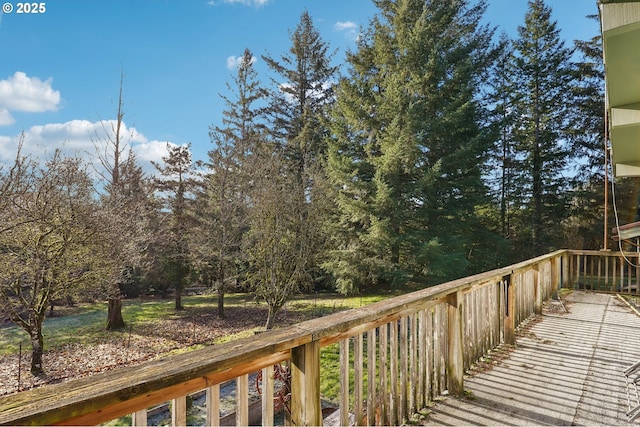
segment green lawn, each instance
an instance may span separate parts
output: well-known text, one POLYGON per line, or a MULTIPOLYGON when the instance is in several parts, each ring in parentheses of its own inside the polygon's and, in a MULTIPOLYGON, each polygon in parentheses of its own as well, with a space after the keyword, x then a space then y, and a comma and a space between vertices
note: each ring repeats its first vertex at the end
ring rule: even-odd
MULTIPOLYGON (((94 304, 85 304, 69 309, 57 309, 53 312, 63 313, 46 319, 44 324, 45 350, 74 342, 94 343, 104 339, 106 335, 114 333, 105 331, 107 303, 96 303, 94 304)), ((218 309, 215 295, 183 296, 184 312, 175 312, 173 299, 136 300, 124 300, 123 305, 123 316, 128 324, 138 325, 159 319, 178 318, 193 312, 214 312, 218 309)), ((376 295, 345 297, 331 293, 319 293, 310 295, 301 295, 288 302, 286 309, 290 312, 304 312, 307 317, 317 317, 343 310, 362 306, 388 298, 391 295, 376 295)), ((0 326, 0 355, 16 354, 22 341, 23 351, 30 348, 28 336, 22 329, 13 325, 0 326)), ((225 307, 228 308, 256 304, 251 295, 238 293, 225 296, 225 307)))

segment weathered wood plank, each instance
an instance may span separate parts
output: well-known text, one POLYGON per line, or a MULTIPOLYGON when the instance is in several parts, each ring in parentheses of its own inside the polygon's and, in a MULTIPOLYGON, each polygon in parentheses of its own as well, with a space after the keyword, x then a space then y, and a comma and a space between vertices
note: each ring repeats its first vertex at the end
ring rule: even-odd
POLYGON ((238 341, 157 360, 96 375, 0 398, 0 424, 28 424, 45 425, 78 423, 82 425, 98 424, 183 395, 204 389, 213 384, 227 381, 245 373, 255 371, 256 366, 260 367, 286 360, 291 347, 308 341, 308 334, 294 327, 271 334, 263 334, 259 337, 238 341))
POLYGON ((339 353, 339 359, 340 365, 339 369, 340 381, 340 399, 339 403, 340 417, 340 426, 347 426, 349 423, 349 412, 350 414, 349 401, 350 396, 349 379, 350 368, 349 359, 349 339, 340 340, 339 353))
POLYGON ((186 422, 187 416, 186 412, 187 410, 186 395, 182 395, 171 400, 171 412, 172 426, 186 426, 186 422))
POLYGON ((434 309, 428 309, 426 316, 426 336, 427 334, 426 349, 427 352, 426 357, 426 375, 425 380, 426 394, 426 398, 429 402, 433 400, 434 396, 432 378, 433 380, 434 364, 434 347, 433 343, 434 335, 433 321, 434 317, 434 309))
POLYGON ((375 425, 376 417, 376 406, 377 402, 376 389, 376 333, 374 329, 367 331, 367 369, 368 373, 367 380, 367 425, 375 425))
POLYGON ((464 370, 464 364, 462 338, 462 297, 460 292, 449 295, 448 301, 447 314, 448 335, 447 363, 448 390, 451 395, 460 397, 464 395, 464 386, 463 382, 464 370))
POLYGON ((248 374, 244 374, 236 378, 236 426, 245 426, 249 425, 249 393, 248 374))
POLYGON ((137 411, 132 414, 132 426, 136 427, 134 426, 146 427, 148 422, 147 419, 147 409, 143 409, 138 411, 137 411))
MULTIPOLYGON (((0 423, 16 424, 21 423, 48 424, 63 423, 95 424, 200 390, 286 359, 291 350, 315 342, 324 345, 372 330, 423 310, 434 310, 436 329, 431 333, 435 348, 432 359, 438 361, 433 368, 425 371, 432 376, 430 383, 440 391, 446 375, 442 361, 446 353, 446 331, 441 330, 446 323, 440 305, 450 294, 486 286, 516 271, 526 271, 532 263, 567 258, 568 251, 557 252, 507 267, 446 283, 361 308, 306 322, 281 330, 272 331, 253 337, 147 363, 131 368, 124 368, 99 375, 0 398, 0 423)), ((530 289, 524 290, 513 315, 526 314, 530 289)), ((476 349, 487 329, 482 324, 477 324, 474 341, 476 349)), ((623 285, 624 269, 621 262, 620 279, 623 285)), ((571 252, 571 258, 579 259, 580 252, 571 252)), ((629 271, 629 287, 633 272, 629 271)), ((376 383, 371 376, 367 383, 376 383)), ((585 256, 594 254, 582 250, 585 256)), ((603 255, 616 260, 615 255, 603 255)), ((482 301, 481 297, 475 296, 475 301, 482 301)), ((418 329, 412 326, 412 335, 418 329)), ((574 271, 579 275, 580 267, 574 271)))
POLYGON ((364 386, 364 335, 361 333, 355 336, 354 345, 354 401, 355 421, 356 425, 364 425, 365 421, 363 408, 364 386))
POLYGON ((426 310, 421 310, 419 313, 419 334, 418 357, 418 405, 420 409, 425 408, 428 402, 425 383, 426 378, 427 360, 428 356, 427 349, 427 314, 426 310))
POLYGON ((399 371, 398 332, 399 321, 395 321, 390 325, 389 332, 389 343, 390 377, 390 386, 389 425, 399 425, 399 396, 399 371))
POLYGON ((415 396, 417 375, 416 368, 416 341, 414 337, 416 332, 415 314, 407 318, 403 317, 400 322, 400 401, 398 415, 398 422, 403 424, 408 417, 409 406, 415 407, 415 396))
POLYGON ((206 422, 208 426, 213 426, 215 427, 220 426, 220 387, 218 383, 206 389, 206 422))
POLYGON ((272 364, 262 369, 262 397, 261 401, 262 411, 262 427, 270 427, 274 425, 274 368, 272 364))
POLYGON ((515 320, 516 316, 515 312, 516 308, 516 301, 514 277, 510 276, 507 276, 504 290, 506 294, 506 298, 504 328, 504 340, 506 344, 515 344, 515 330, 516 322, 515 320))
POLYGON ((379 400, 378 407, 380 414, 379 418, 382 425, 389 425, 388 417, 389 397, 389 393, 387 381, 388 371, 387 367, 388 345, 388 329, 389 325, 385 324, 378 328, 379 340, 379 349, 378 347, 379 359, 378 377, 379 385, 379 400))
POLYGON ((291 349, 291 398, 290 402, 291 408, 291 420, 294 425, 305 426, 318 426, 322 425, 322 414, 320 400, 320 344, 317 340, 301 346, 291 349))

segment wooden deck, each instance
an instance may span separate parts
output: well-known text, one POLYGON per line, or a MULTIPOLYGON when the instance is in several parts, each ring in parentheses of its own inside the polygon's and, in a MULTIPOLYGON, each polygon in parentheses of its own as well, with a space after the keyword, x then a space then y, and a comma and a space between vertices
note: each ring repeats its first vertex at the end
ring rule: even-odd
POLYGON ((194 393, 207 394, 202 424, 217 425, 222 424, 220 385, 229 380, 236 380, 235 424, 248 425, 250 415, 249 376, 262 372, 262 425, 274 425, 274 397, 280 396, 273 365, 282 362, 287 365, 288 421, 294 425, 319 425, 323 423, 321 377, 340 378, 339 396, 333 403, 340 408, 338 424, 393 425, 414 421, 416 412, 431 411, 430 423, 459 424, 616 424, 625 422, 624 410, 620 410, 621 371, 640 357, 636 349, 638 320, 612 299, 617 292, 640 293, 640 253, 562 250, 503 268, 442 284, 380 302, 251 337, 92 376, 11 395, 0 397, 0 425, 100 424, 114 419, 126 423, 125 415, 136 425, 147 425, 149 414, 157 404, 171 407, 172 425, 185 425, 192 415, 187 403, 194 393), (464 376, 485 357, 493 358, 516 343, 516 328, 543 314, 543 302, 553 297, 560 288, 572 288, 574 297, 598 295, 578 291, 584 289, 613 293, 595 301, 572 301, 568 314, 544 315, 544 320, 519 337, 515 352, 487 372, 498 376, 483 381, 484 373, 471 377, 464 376), (339 348, 339 363, 334 368, 321 364, 321 353, 339 348), (461 414, 445 418, 445 406, 468 408, 461 414), (472 418, 494 406, 493 419, 472 418), (540 383, 547 386, 558 383, 558 391, 541 388, 540 383), (441 401, 442 394, 462 399, 441 401), (521 412, 514 412, 518 401, 525 405, 521 412), (603 420, 592 418, 590 414, 601 414, 603 420), (474 399, 463 399, 469 392, 474 399))
POLYGON ((519 333, 515 349, 501 358, 495 352, 495 365, 464 379, 468 397, 460 399, 446 397, 429 409, 430 413, 426 425, 632 425, 625 414, 628 409, 625 381, 623 375, 625 368, 640 359, 640 317, 614 295, 609 295, 576 291, 567 296, 567 313, 545 311, 543 315, 519 333))

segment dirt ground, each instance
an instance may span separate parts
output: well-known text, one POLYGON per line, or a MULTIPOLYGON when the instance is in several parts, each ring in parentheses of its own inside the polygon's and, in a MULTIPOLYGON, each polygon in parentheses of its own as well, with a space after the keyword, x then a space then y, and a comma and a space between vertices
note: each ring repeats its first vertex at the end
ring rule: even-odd
MULTIPOLYGON (((183 350, 195 345, 207 345, 220 338, 262 326, 266 318, 266 310, 264 306, 232 307, 225 309, 226 318, 221 321, 214 312, 194 310, 177 318, 165 319, 142 325, 136 325, 127 330, 108 334, 98 342, 77 342, 46 351, 43 357, 45 375, 38 377, 32 376, 29 371, 30 361, 30 347, 23 348, 22 360, 20 362, 18 355, 0 356, 0 396, 44 385, 92 375, 121 367, 139 364, 166 354, 183 350)), ((280 314, 277 325, 283 327, 306 319, 304 314, 289 311, 280 314)))

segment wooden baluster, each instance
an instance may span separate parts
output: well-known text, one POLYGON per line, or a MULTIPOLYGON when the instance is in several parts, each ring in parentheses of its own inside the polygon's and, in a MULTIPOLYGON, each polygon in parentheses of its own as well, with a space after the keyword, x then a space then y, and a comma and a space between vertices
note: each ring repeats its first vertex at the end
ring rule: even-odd
POLYGON ((463 379, 464 371, 462 337, 462 295, 459 290, 458 292, 447 295, 447 314, 448 334, 447 369, 448 387, 449 393, 455 396, 464 396, 464 386, 463 379))
POLYGON ((184 395, 179 397, 172 400, 171 410, 172 422, 172 426, 185 426, 187 421, 186 412, 187 408, 186 401, 186 395, 184 395))
POLYGON ((379 339, 379 368, 378 375, 380 383, 378 406, 380 413, 379 421, 381 425, 389 425, 388 418, 388 407, 389 397, 387 379, 387 369, 388 329, 388 324, 378 327, 379 339))
POLYGON ((368 390, 367 405, 367 425, 375 425, 376 421, 377 398, 376 393, 376 335, 375 328, 371 330, 367 331, 367 357, 368 377, 367 386, 368 390))
POLYGON ((340 341, 339 357, 340 363, 340 400, 339 405, 340 409, 340 426, 349 426, 349 399, 350 395, 349 384, 349 339, 344 339, 340 341))
POLYGON ((137 411, 136 412, 132 414, 132 426, 137 426, 146 427, 147 425, 147 410, 145 407, 145 409, 137 411))
POLYGON ((291 349, 291 420, 293 424, 298 426, 307 425, 312 425, 317 426, 322 425, 322 417, 320 397, 320 342, 314 341, 291 349))
POLYGON ((623 292, 624 290, 624 269, 625 263, 623 259, 619 259, 620 265, 620 292, 623 292))
POLYGON ((612 257, 611 260, 612 274, 611 287, 611 291, 615 293, 618 289, 617 288, 617 257, 612 257))
POLYGON ((246 374, 241 376, 236 379, 236 426, 249 426, 249 410, 248 405, 249 397, 248 374, 246 374))
POLYGON ((613 287, 611 283, 610 285, 609 278, 609 264, 611 260, 611 257, 605 256, 604 259, 604 282, 605 288, 603 289, 607 290, 608 289, 613 290, 613 287))
POLYGON ((208 426, 220 426, 220 387, 218 383, 206 389, 206 422, 208 426))
POLYGON ((398 356, 398 332, 399 322, 395 321, 390 324, 389 332, 390 352, 390 394, 389 417, 389 425, 399 425, 398 419, 399 403, 399 379, 398 356))
POLYGON ((274 425, 274 368, 272 364, 262 369, 262 426, 266 427, 270 427, 274 425))
POLYGON ((426 389, 425 384, 427 364, 427 327, 426 323, 427 319, 427 311, 422 309, 419 313, 419 332, 418 355, 418 369, 419 373, 418 382, 418 405, 420 409, 424 408, 428 402, 426 395, 426 389))
POLYGON ((535 314, 540 315, 542 314, 543 296, 543 292, 541 288, 540 280, 539 275, 539 265, 534 265, 532 268, 533 281, 534 297, 534 310, 535 314))
POLYGON ((635 264, 635 293, 637 296, 640 292, 640 279, 639 281, 640 273, 640 252, 638 252, 635 264))
POLYGON ((401 417, 407 418, 408 414, 408 390, 409 386, 408 373, 408 324, 406 316, 400 319, 400 406, 401 417))
POLYGON ((434 338, 434 330, 433 326, 434 320, 434 310, 432 307, 428 309, 426 316, 426 332, 427 336, 426 347, 426 370, 425 385, 426 399, 430 402, 433 398, 433 384, 432 384, 434 373, 434 346, 433 342, 434 338))
POLYGON ((515 287, 513 283, 513 276, 510 275, 503 278, 506 282, 504 288, 506 294, 506 298, 504 328, 504 339, 505 343, 511 345, 515 344, 515 309, 516 302, 515 293, 515 287))
POLYGON ((597 285, 597 290, 604 290, 606 289, 606 285, 602 283, 602 262, 603 260, 601 256, 597 256, 597 277, 596 281, 597 285))
POLYGON ((356 425, 364 425, 365 423, 363 403, 364 380, 363 361, 364 355, 363 351, 364 345, 364 335, 361 333, 356 336, 354 342, 354 400, 355 422, 356 425))

